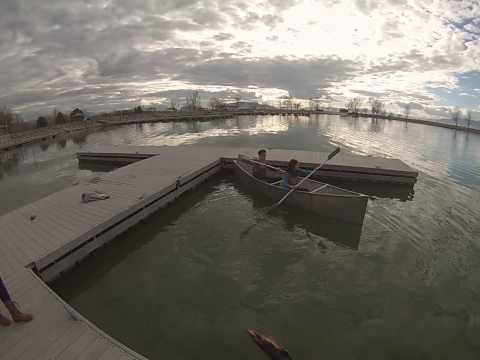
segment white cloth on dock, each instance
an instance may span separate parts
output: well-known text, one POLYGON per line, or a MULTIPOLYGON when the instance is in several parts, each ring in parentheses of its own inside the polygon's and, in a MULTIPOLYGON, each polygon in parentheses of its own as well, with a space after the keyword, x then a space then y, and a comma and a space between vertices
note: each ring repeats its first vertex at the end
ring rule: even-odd
POLYGON ((111 197, 107 194, 106 193, 95 190, 94 192, 90 192, 82 193, 81 198, 82 198, 82 202, 86 203, 101 200, 105 200, 111 197))

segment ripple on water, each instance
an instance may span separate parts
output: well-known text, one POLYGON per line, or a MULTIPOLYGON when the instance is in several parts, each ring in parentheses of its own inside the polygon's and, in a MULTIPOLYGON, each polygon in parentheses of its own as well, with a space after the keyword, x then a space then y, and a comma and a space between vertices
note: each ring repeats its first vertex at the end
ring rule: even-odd
MULTIPOLYGON (((196 358, 200 352, 207 359, 243 359, 258 355, 244 334, 245 328, 254 327, 279 338, 298 359, 406 358, 420 356, 427 358, 477 358, 480 353, 474 340, 480 306, 480 242, 480 157, 480 137, 444 129, 400 122, 320 116, 309 118, 267 118, 262 121, 242 118, 221 122, 169 124, 113 130, 107 134, 96 134, 86 139, 87 143, 177 144, 194 142, 203 145, 299 148, 314 151, 339 144, 345 151, 398 158, 421 171, 413 198, 407 202, 385 196, 370 201, 363 228, 357 229, 296 211, 283 210, 270 214, 242 239, 241 232, 258 221, 260 214, 271 202, 238 186, 232 178, 215 179, 180 199, 87 260, 54 287, 78 309, 110 333, 151 358, 196 358)), ((47 161, 58 149, 50 146, 42 155, 42 161, 48 169, 56 165, 47 161)), ((79 145, 67 144, 63 151, 74 153, 79 145)), ((26 171, 19 159, 13 167, 26 171)))

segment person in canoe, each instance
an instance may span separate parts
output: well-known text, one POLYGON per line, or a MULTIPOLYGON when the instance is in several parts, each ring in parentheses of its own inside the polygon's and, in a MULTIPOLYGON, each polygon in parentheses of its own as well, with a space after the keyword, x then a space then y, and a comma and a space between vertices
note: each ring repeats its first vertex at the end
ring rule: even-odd
MULTIPOLYGON (((300 176, 306 176, 310 173, 307 171, 303 170, 299 168, 299 164, 298 160, 294 159, 291 159, 288 164, 288 168, 286 173, 284 174, 283 179, 283 187, 287 190, 291 189, 293 187, 301 180, 300 176)), ((304 190, 301 188, 297 189, 300 190, 304 190)))
POLYGON ((257 178, 263 180, 268 180, 268 178, 267 167, 260 164, 258 163, 266 163, 266 159, 267 153, 265 149, 262 149, 258 151, 258 157, 257 162, 254 163, 253 168, 253 175, 257 178))

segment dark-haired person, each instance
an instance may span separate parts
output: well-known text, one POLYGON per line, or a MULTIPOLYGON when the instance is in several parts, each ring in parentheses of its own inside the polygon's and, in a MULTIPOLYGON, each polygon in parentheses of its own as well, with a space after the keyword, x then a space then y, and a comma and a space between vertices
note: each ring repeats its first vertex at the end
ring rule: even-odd
POLYGON ((262 149, 258 151, 258 158, 256 163, 254 163, 253 168, 253 175, 257 178, 263 180, 267 180, 267 167, 260 164, 258 163, 266 163, 266 161, 267 151, 264 149, 262 149))
MULTIPOLYGON (((310 173, 307 171, 303 170, 299 168, 299 164, 298 160, 294 159, 291 159, 288 164, 288 168, 286 174, 284 174, 283 181, 283 186, 286 190, 290 189, 296 185, 301 180, 300 176, 306 176, 310 173)), ((300 187, 298 190, 302 190, 300 187)))
MULTIPOLYGON (((11 298, 9 293, 4 283, 0 277, 0 299, 5 305, 10 314, 11 317, 14 322, 28 322, 32 320, 33 316, 29 314, 21 312, 15 302, 11 298)), ((5 317, 0 313, 0 325, 7 326, 11 325, 11 320, 5 317)))

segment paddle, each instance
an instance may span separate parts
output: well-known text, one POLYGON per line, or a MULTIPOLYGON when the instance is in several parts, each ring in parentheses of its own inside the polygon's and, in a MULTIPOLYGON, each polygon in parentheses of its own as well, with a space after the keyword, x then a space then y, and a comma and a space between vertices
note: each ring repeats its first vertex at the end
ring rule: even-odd
POLYGON ((328 161, 340 152, 340 148, 338 146, 333 152, 329 154, 326 160, 314 169, 306 176, 299 182, 284 196, 275 204, 267 211, 267 213, 274 209, 280 205, 294 192, 300 187, 302 183, 309 179, 313 174, 325 165, 327 161, 328 161))
MULTIPOLYGON (((272 206, 264 212, 260 219, 265 217, 269 212, 276 208, 284 202, 288 197, 292 193, 299 188, 300 185, 309 178, 317 171, 326 164, 327 160, 328 161, 340 152, 340 148, 338 146, 333 152, 329 154, 326 160, 314 169, 305 177, 288 192, 285 196, 272 206)), ((255 227, 261 222, 258 219, 255 223, 245 230, 241 232, 240 236, 242 239, 255 227)))

